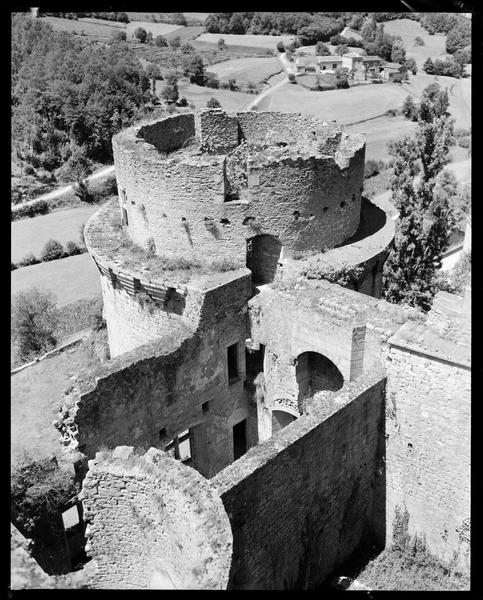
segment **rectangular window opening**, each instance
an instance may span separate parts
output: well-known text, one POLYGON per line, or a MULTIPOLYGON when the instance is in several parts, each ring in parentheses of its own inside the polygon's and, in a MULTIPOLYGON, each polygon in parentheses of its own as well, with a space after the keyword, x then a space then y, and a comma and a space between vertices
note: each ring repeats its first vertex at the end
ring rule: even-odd
POLYGON ((192 445, 192 430, 185 430, 165 445, 165 451, 174 456, 174 458, 186 464, 190 464, 193 458, 192 445))
POLYGON ((247 421, 246 419, 236 424, 233 428, 233 438, 234 456, 234 460, 236 460, 242 456, 247 452, 247 421))
POLYGON ((238 343, 235 343, 227 348, 228 377, 230 383, 235 381, 239 379, 238 356, 238 343))

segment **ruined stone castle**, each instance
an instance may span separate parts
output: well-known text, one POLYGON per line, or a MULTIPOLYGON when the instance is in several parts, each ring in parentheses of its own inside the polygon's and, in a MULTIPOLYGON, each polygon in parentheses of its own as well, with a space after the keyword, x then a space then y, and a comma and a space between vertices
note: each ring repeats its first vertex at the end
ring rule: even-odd
POLYGON ((409 532, 424 535, 430 550, 445 561, 456 557, 466 571, 469 567, 470 299, 439 292, 428 314, 380 300, 382 267, 391 246, 398 214, 390 203, 372 202, 363 197, 365 136, 345 134, 339 126, 306 115, 265 112, 228 113, 217 109, 175 115, 122 131, 112 139, 119 199, 102 207, 88 222, 85 232, 87 247, 100 272, 111 358, 95 372, 82 374, 64 399, 58 422, 66 452, 83 482, 82 495, 92 587, 138 588, 305 589, 319 585, 366 539, 389 545, 396 508, 406 508, 409 514, 409 532))

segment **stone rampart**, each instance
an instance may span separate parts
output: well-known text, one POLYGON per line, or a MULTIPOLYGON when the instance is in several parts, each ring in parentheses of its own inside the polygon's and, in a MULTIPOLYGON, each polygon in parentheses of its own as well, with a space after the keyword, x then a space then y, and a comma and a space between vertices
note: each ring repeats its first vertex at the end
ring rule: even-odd
POLYGON ((334 396, 333 405, 316 407, 313 414, 302 416, 211 479, 221 496, 232 526, 234 543, 229 589, 314 589, 354 550, 363 535, 371 530, 374 489, 378 464, 383 414, 384 381, 373 372, 372 376, 349 384, 348 388, 334 396))
MULTIPOLYGON (((452 328, 449 318, 441 323, 442 314, 434 315, 432 310, 425 324, 406 323, 389 341, 389 347, 383 356, 387 375, 386 420, 386 452, 387 486, 386 517, 389 542, 392 521, 396 507, 406 507, 409 514, 409 532, 424 537, 430 551, 446 562, 455 559, 465 571, 469 571, 470 529, 470 453, 471 431, 471 382, 469 337, 453 318, 452 328)), ((448 295, 441 294, 439 306, 436 297, 437 313, 441 311, 443 300, 449 301, 448 295)), ((451 305, 454 309, 457 297, 453 296, 451 305)))
POLYGON ((152 448, 142 456, 136 456, 130 447, 118 447, 111 453, 97 453, 95 460, 89 462, 90 469, 83 483, 84 516, 88 522, 86 552, 95 561, 97 569, 90 583, 91 588, 133 589, 225 589, 228 581, 232 550, 232 535, 229 521, 221 501, 210 483, 194 470, 152 448))

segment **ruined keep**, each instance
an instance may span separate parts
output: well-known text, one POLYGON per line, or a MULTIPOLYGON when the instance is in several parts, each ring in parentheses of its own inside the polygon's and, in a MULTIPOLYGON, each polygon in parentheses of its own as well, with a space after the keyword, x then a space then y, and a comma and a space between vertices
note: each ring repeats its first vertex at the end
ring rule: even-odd
MULTIPOLYGON (((85 229, 86 245, 100 272, 111 358, 95 372, 82 374, 64 396, 57 424, 65 450, 83 483, 89 534, 87 552, 98 571, 92 587, 110 587, 110 571, 120 573, 124 587, 201 587, 237 589, 309 589, 319 585, 367 538, 390 544, 395 510, 406 505, 410 515, 409 531, 425 534, 430 550, 446 561, 456 553, 463 569, 469 569, 469 342, 469 299, 439 293, 429 315, 380 300, 382 267, 393 240, 397 213, 389 203, 373 203, 362 197, 365 143, 361 135, 347 135, 335 124, 296 114, 245 112, 229 114, 218 109, 175 115, 123 131, 112 138, 119 197, 92 216, 85 229), (205 575, 190 545, 182 543, 180 573, 166 550, 198 517, 206 525, 210 511, 231 527, 205 533, 213 541, 214 577, 205 575), (153 544, 142 541, 132 513, 137 504, 143 521, 153 523, 153 544), (101 531, 111 532, 122 553, 103 546, 101 531), (454 504, 448 491, 456 476, 459 482, 454 504), (132 455, 132 448, 152 449, 143 457, 132 455), (189 480, 196 500, 183 497, 189 480), (168 500, 179 478, 178 501, 168 500), (137 569, 124 569, 120 557, 135 564, 137 569), (170 482, 165 491, 158 486, 164 475, 170 482), (123 528, 117 540, 114 525, 123 528)), ((197 558, 209 558, 206 548, 197 558)))

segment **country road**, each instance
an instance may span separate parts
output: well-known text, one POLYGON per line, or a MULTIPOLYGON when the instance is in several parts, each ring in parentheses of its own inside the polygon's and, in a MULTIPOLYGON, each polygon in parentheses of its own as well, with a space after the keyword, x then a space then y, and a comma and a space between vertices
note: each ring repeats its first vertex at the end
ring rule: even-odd
MULTIPOLYGON (((20 204, 23 206, 27 206, 30 204, 39 200, 51 200, 60 197, 65 194, 73 190, 73 184, 69 184, 42 195, 38 196, 32 200, 20 204)), ((87 181, 91 182, 96 180, 107 176, 114 172, 114 165, 109 165, 111 166, 104 167, 87 177, 87 181)))

